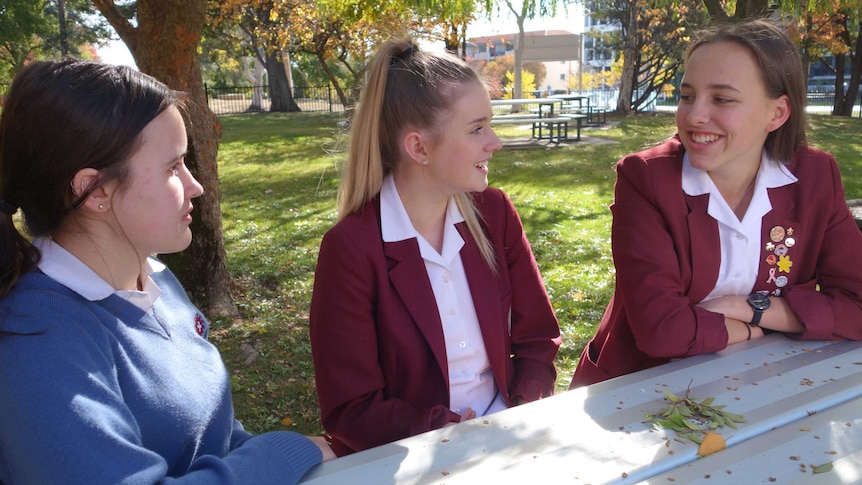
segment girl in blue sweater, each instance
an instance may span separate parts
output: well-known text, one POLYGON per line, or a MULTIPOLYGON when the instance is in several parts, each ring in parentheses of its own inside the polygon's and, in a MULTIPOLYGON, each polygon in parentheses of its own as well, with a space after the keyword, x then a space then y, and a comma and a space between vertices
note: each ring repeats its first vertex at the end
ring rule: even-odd
POLYGON ((285 431, 252 436, 234 419, 229 376, 217 350, 207 341, 208 323, 170 271, 149 255, 182 251, 191 241, 192 200, 204 192, 183 162, 188 144, 178 94, 149 76, 125 67, 68 60, 30 64, 15 79, 0 119, 0 484, 12 484, 295 483, 314 465, 334 456, 322 438, 311 438, 285 431), (30 240, 20 235, 11 218, 20 207, 30 240))

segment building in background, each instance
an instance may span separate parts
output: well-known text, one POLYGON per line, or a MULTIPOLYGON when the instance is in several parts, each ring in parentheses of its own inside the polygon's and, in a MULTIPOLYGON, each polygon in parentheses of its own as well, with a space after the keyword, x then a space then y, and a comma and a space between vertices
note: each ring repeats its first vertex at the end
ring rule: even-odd
MULTIPOLYGON (((525 43, 522 63, 539 62, 544 64, 546 71, 546 78, 536 87, 538 91, 555 92, 567 92, 570 84, 570 78, 580 76, 583 40, 581 35, 562 30, 542 30, 540 31, 525 32, 524 38, 525 43)), ((513 54, 516 47, 517 33, 475 37, 467 40, 467 57, 473 61, 490 61, 502 55, 513 54)))
POLYGON ((596 18, 592 13, 595 8, 595 2, 586 2, 584 9, 584 32, 588 32, 592 35, 584 35, 584 65, 589 67, 593 72, 610 70, 616 55, 614 48, 606 43, 602 38, 607 38, 607 34, 621 30, 620 26, 617 22, 596 18))

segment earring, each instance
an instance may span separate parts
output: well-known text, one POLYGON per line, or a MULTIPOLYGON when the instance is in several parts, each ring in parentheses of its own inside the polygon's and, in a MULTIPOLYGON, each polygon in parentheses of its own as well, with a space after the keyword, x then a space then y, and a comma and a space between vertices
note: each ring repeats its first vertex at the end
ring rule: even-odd
POLYGON ((423 159, 420 163, 423 165, 428 165, 428 161, 427 159, 423 159))
POLYGON ((98 206, 99 210, 104 210, 105 207, 104 204, 99 204, 98 206))

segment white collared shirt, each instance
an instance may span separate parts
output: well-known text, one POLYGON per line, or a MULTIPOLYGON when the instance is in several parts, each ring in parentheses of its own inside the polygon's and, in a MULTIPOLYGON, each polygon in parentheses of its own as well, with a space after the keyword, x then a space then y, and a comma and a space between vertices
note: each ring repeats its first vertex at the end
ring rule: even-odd
POLYGON ((797 178, 781 163, 774 161, 764 151, 756 178, 751 202, 741 222, 736 216, 731 208, 720 193, 707 172, 691 166, 687 152, 683 157, 682 180, 682 190, 690 196, 709 194, 708 214, 718 222, 719 232, 718 250, 721 260, 718 278, 715 287, 703 301, 730 295, 747 295, 753 287, 758 273, 761 251, 761 241, 762 217, 773 209, 766 189, 784 186, 796 182, 797 178))
POLYGON ((78 258, 49 238, 36 238, 33 243, 39 250, 41 254, 41 259, 38 265, 39 269, 48 276, 90 301, 98 301, 106 298, 112 294, 116 294, 148 313, 152 314, 152 305, 161 294, 161 290, 149 275, 164 270, 166 266, 152 258, 148 258, 145 264, 145 269, 147 276, 143 291, 127 290, 116 290, 78 258))
POLYGON ((453 198, 449 200, 446 214, 442 250, 439 254, 414 228, 399 196, 391 174, 384 179, 380 195, 382 237, 384 242, 394 242, 416 238, 433 291, 443 328, 450 384, 450 410, 462 414, 469 406, 480 416, 505 409, 506 405, 497 392, 472 298, 460 254, 464 241, 455 226, 464 220, 453 198))

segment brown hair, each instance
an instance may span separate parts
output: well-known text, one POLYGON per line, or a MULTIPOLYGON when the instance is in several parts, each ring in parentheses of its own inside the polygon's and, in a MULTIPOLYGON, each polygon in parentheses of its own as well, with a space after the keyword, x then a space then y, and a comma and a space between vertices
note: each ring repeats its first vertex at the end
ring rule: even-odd
POLYGON ((786 94, 790 105, 790 116, 783 125, 769 134, 765 142, 765 149, 771 158, 788 163, 796 149, 806 143, 805 127, 806 83, 800 55, 791 40, 782 29, 767 20, 758 19, 741 23, 720 25, 705 29, 701 32, 689 47, 686 56, 686 62, 698 47, 711 43, 732 42, 743 46, 752 53, 760 69, 760 74, 768 95, 774 99, 786 94))
MULTIPOLYGON (((342 176, 338 199, 339 218, 343 218, 358 211, 379 194, 384 177, 392 171, 400 156, 400 137, 405 127, 433 130, 442 124, 458 97, 459 87, 472 83, 481 83, 477 72, 463 60, 451 54, 421 52, 410 38, 389 40, 379 48, 370 65, 367 81, 361 92, 359 102, 351 121, 351 134, 348 160, 342 176)), ((468 228, 485 260, 492 268, 496 268, 494 253, 481 224, 481 217, 469 192, 455 195, 455 200, 468 228)))
MULTIPOLYGON (((128 173, 126 162, 139 146, 141 131, 169 106, 180 105, 179 94, 152 77, 128 67, 66 59, 58 61, 34 62, 23 69, 13 81, 0 120, 0 200, 21 209, 26 232, 33 237, 52 236, 93 190, 111 181, 125 182, 128 173), (70 187, 75 174, 84 167, 99 170, 99 180, 77 196, 70 187)), ((6 294, 23 274, 35 267, 40 257, 37 249, 18 232, 10 214, 0 213, 0 297, 6 294)))

